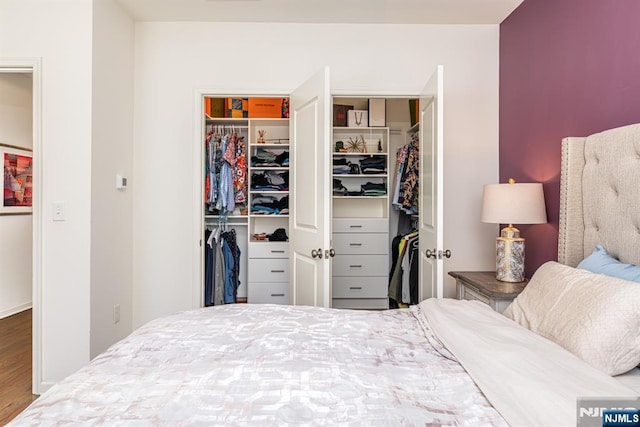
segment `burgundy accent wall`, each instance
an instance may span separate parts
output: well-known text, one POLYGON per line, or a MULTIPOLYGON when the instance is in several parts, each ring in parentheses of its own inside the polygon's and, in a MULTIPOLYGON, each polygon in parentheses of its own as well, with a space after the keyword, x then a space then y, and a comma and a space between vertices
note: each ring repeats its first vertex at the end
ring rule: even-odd
POLYGON ((543 182, 549 224, 519 226, 521 234, 526 240, 526 274, 528 278, 544 262, 557 259, 557 240, 559 213, 561 139, 568 136, 585 136, 607 129, 640 122, 640 0, 525 0, 500 26, 499 163, 500 182, 507 182, 511 176, 518 182, 543 182))

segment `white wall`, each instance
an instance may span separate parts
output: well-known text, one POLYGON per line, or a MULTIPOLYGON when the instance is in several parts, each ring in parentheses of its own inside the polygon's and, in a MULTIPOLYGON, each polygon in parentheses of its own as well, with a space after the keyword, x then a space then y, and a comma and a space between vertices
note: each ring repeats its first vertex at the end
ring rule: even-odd
POLYGON ((42 377, 39 381, 43 389, 89 361, 90 289, 91 138, 91 0, 0 0, 0 58, 41 58, 42 70, 42 150, 41 154, 42 170, 42 311, 41 327, 42 377), (52 201, 65 201, 65 222, 52 222, 52 201))
MULTIPOLYGON (((194 189, 194 157, 200 149, 194 129, 198 118, 194 109, 196 93, 200 90, 243 93, 287 93, 325 65, 331 66, 332 90, 335 94, 417 95, 437 65, 444 64, 446 77, 446 155, 445 207, 446 217, 445 245, 455 256, 445 264, 447 269, 492 269, 493 252, 484 250, 493 241, 497 229, 479 224, 479 214, 482 183, 498 181, 498 26, 362 25, 286 24, 159 23, 136 23, 134 177, 134 327, 163 314, 193 307, 199 289, 193 236, 199 225, 194 211, 199 209, 201 197, 194 189)), ((454 295, 453 281, 447 281, 447 294, 454 295)))
POLYGON ((135 78, 133 172, 129 193, 113 193, 107 183, 116 167, 128 172, 126 143, 110 151, 102 139, 94 148, 108 157, 102 169, 101 156, 92 156, 92 139, 100 129, 109 132, 109 137, 127 139, 127 112, 117 113, 113 129, 107 130, 106 121, 91 109, 101 108, 92 96, 106 96, 109 82, 106 73, 93 69, 93 26, 95 22, 95 48, 110 61, 124 60, 114 80, 122 90, 108 97, 108 106, 126 109, 130 98, 125 94, 127 35, 118 36, 115 49, 107 45, 107 26, 128 32, 127 20, 110 5, 96 4, 96 11, 109 13, 108 17, 94 19, 92 0, 0 0, 0 58, 41 58, 42 68, 42 306, 42 389, 85 364, 93 353, 124 332, 108 324, 113 303, 122 300, 123 328, 127 326, 127 270, 131 267, 116 253, 129 245, 119 232, 113 248, 97 248, 104 236, 99 224, 105 224, 108 230, 127 230, 126 198, 133 196, 133 277, 132 322, 134 326, 166 313, 195 306, 197 284, 194 231, 200 228, 193 210, 200 207, 201 195, 195 193, 193 161, 197 151, 194 103, 197 90, 218 91, 287 93, 327 63, 332 68, 334 94, 417 95, 437 64, 445 64, 447 95, 447 166, 445 190, 447 221, 455 225, 445 231, 445 245, 455 253, 447 269, 491 268, 493 251, 481 251, 496 234, 494 229, 478 225, 480 195, 483 182, 497 182, 498 26, 340 25, 168 23, 136 23, 135 28, 135 78), (109 267, 121 270, 92 286, 91 268, 99 268, 100 251, 107 253, 109 267), (104 205, 97 200, 92 204, 92 190, 96 197, 113 196, 118 208, 108 210, 112 216, 125 211, 124 217, 108 218, 96 214, 104 205), (111 280, 117 280, 115 297, 92 308, 91 296, 107 295, 111 280), (52 222, 52 201, 65 201, 65 222, 52 222), (89 340, 92 325, 115 333, 106 339, 89 340), (126 49, 122 59, 117 52, 117 45, 126 49), (91 227, 93 208, 97 224, 91 227), (92 178, 101 180, 92 189, 92 178))
POLYGON ((92 159, 91 182, 91 340, 90 355, 94 357, 115 342, 131 332, 132 322, 132 189, 133 89, 134 22, 111 0, 94 0, 93 19, 93 82, 92 105, 92 159), (128 189, 116 190, 115 185, 116 173, 128 178, 128 189), (114 323, 114 305, 120 305, 120 322, 114 323))
MULTIPOLYGON (((31 307, 32 303, 32 219, 31 215, 0 215, 0 274, 0 318, 6 317, 31 307)), ((0 73, 0 143, 8 144, 28 149, 32 149, 32 79, 30 73, 0 73)), ((3 161, 0 157, 0 170, 3 161)))

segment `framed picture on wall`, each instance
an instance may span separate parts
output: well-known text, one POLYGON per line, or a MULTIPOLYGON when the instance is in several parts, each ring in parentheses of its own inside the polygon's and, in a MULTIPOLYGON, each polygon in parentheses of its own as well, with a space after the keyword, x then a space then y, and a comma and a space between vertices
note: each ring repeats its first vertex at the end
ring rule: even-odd
POLYGON ((33 160, 31 151, 10 146, 0 144, 0 158, 3 168, 3 192, 0 207, 0 214, 17 214, 32 213, 33 172, 33 160))

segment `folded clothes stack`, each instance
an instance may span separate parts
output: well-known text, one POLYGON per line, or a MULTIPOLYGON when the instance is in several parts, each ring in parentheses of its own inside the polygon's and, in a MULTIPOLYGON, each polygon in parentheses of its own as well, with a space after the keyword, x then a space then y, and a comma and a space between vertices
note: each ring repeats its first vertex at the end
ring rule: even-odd
POLYGON ((333 161, 333 173, 336 174, 349 174, 350 172, 350 163, 344 158, 334 158, 333 161))
POLYGON ((285 228, 277 228, 272 234, 268 235, 268 240, 271 241, 287 241, 288 239, 285 228))
POLYGON ((333 181, 333 195, 340 196, 348 195, 347 194, 348 190, 347 189, 342 183, 343 182, 339 179, 334 178, 333 181))
POLYGON ((288 237, 284 228, 277 228, 273 233, 269 234, 265 233, 265 232, 253 234, 252 237, 253 240, 259 240, 280 241, 287 241, 288 237))
POLYGON ((278 154, 270 150, 261 149, 257 151, 256 155, 251 157, 251 163, 252 167, 284 167, 289 165, 289 151, 283 151, 282 153, 278 154))
POLYGON ((289 178, 289 171, 280 172, 271 170, 264 172, 254 172, 251 176, 251 190, 258 190, 287 191, 289 188, 288 184, 289 178))
POLYGON ((288 195, 280 198, 270 195, 259 194, 253 197, 252 196, 251 209, 251 214, 272 215, 283 215, 289 213, 288 199, 288 195))
POLYGON ((333 174, 361 174, 360 166, 358 164, 352 163, 343 158, 337 158, 333 160, 333 174))
POLYGON ((360 167, 362 174, 382 174, 386 173, 386 158, 382 156, 372 156, 359 160, 360 167))
POLYGON ((382 196, 387 194, 386 185, 385 183, 374 183, 368 182, 365 184, 361 185, 362 195, 367 196, 382 196))
POLYGON ((333 178, 333 195, 338 196, 375 196, 382 195, 386 194, 385 184, 380 184, 368 183, 361 186, 361 190, 350 190, 345 187, 342 183, 340 179, 333 178))

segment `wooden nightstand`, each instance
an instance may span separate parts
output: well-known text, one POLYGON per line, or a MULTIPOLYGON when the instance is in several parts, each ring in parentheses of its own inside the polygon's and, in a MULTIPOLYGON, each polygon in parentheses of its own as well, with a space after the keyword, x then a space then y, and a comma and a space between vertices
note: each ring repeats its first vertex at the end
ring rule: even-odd
POLYGON ((448 274, 456 279, 457 299, 464 300, 477 300, 489 305, 496 311, 502 313, 506 308, 518 295, 525 287, 528 282, 528 279, 522 282, 516 283, 503 282, 496 279, 495 275, 495 271, 477 272, 457 272, 453 271, 448 274))

